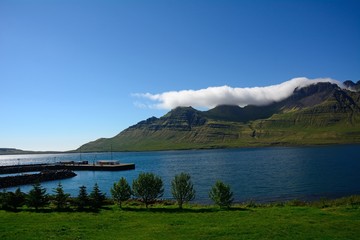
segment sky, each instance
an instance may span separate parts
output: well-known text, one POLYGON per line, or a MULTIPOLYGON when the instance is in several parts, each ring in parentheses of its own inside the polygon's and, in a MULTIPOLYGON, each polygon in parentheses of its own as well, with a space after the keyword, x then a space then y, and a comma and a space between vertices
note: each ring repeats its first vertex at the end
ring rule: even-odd
MULTIPOLYGON (((165 105, 166 98, 155 98, 173 93, 194 92, 196 96, 207 89, 253 89, 266 89, 300 79, 317 81, 325 78, 333 81, 360 80, 360 1, 340 0, 293 1, 289 0, 246 0, 242 1, 218 0, 147 1, 67 0, 0 0, 0 147, 42 151, 62 151, 75 149, 88 142, 103 137, 112 137, 128 127, 152 116, 160 117, 177 103, 165 105)), ((200 105, 201 109, 212 107, 216 102, 200 105)), ((181 104, 195 104, 198 98, 192 101, 181 104)), ((220 90, 221 99, 228 99, 220 90)))

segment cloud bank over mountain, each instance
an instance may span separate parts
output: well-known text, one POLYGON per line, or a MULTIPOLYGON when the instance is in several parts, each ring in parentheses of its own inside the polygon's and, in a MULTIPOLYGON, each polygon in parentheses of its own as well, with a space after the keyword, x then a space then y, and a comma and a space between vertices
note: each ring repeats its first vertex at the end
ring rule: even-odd
POLYGON ((336 84, 340 87, 344 87, 342 83, 336 80, 329 78, 322 78, 310 79, 303 77, 299 78, 294 78, 280 84, 262 87, 240 88, 234 88, 229 86, 209 87, 205 89, 195 90, 170 91, 157 94, 145 93, 141 93, 133 94, 134 97, 150 100, 150 103, 136 102, 135 105, 139 107, 144 107, 169 110, 180 106, 185 107, 190 106, 198 108, 206 108, 210 109, 219 105, 237 105, 242 107, 248 105, 258 105, 258 106, 270 104, 270 103, 280 101, 290 96, 296 88, 301 88, 321 82, 328 82, 336 84))

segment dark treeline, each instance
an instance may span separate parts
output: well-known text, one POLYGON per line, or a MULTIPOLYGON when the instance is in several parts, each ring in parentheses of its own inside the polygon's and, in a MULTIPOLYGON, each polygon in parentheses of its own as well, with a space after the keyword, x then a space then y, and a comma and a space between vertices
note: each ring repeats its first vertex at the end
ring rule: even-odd
MULTIPOLYGON (((35 183, 32 189, 27 193, 22 192, 19 187, 15 192, 8 192, 5 190, 0 193, 0 208, 7 210, 17 210, 25 206, 31 209, 39 210, 45 208, 50 208, 61 211, 68 210, 76 211, 93 210, 97 210, 105 205, 116 204, 121 208, 123 202, 127 201, 132 198, 145 204, 146 208, 157 201, 163 196, 164 190, 162 178, 152 173, 140 173, 137 179, 133 180, 132 187, 124 177, 120 178, 118 182, 115 182, 110 190, 112 196, 108 199, 105 194, 100 190, 96 183, 89 194, 86 186, 80 186, 77 197, 72 197, 64 191, 61 183, 54 189, 52 194, 47 193, 46 189, 42 187, 40 183, 35 183)), ((174 177, 171 183, 171 193, 179 208, 182 209, 184 204, 195 199, 195 190, 189 174, 185 173, 180 173, 174 177)), ((230 186, 225 184, 218 180, 211 189, 208 196, 221 208, 229 208, 233 201, 233 194, 230 189, 230 186)))

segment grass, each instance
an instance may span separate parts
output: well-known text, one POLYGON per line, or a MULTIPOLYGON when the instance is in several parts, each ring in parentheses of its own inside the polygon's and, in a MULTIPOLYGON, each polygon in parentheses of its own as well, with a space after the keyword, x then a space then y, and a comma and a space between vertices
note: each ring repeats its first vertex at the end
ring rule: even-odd
POLYGON ((237 205, 229 210, 222 210, 213 206, 205 206, 187 205, 184 210, 178 210, 176 205, 164 205, 156 204, 149 209, 133 204, 127 204, 123 210, 115 206, 108 206, 97 212, 57 212, 50 210, 45 210, 41 212, 37 212, 27 209, 17 212, 0 211, 0 239, 146 239, 357 239, 360 234, 360 196, 332 201, 324 200, 311 204, 298 201, 294 201, 284 204, 258 205, 254 204, 246 205, 237 205))

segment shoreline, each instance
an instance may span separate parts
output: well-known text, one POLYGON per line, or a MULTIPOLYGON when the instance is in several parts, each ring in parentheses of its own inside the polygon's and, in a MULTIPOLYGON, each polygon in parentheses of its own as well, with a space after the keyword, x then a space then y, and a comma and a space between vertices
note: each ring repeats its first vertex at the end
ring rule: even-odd
MULTIPOLYGON (((251 146, 245 145, 247 146, 225 147, 227 146, 221 147, 215 147, 191 148, 187 148, 155 150, 125 150, 121 151, 113 150, 112 153, 129 153, 133 152, 135 153, 158 152, 184 151, 191 151, 214 150, 228 150, 243 149, 266 148, 287 148, 296 147, 300 148, 317 147, 340 146, 349 146, 353 145, 356 146, 360 146, 360 143, 321 143, 317 144, 276 144, 268 145, 270 144, 251 146)), ((81 153, 77 150, 63 151, 25 151, 19 150, 23 152, 13 153, 4 153, 0 151, 0 156, 23 155, 41 155, 52 154, 50 155, 72 154, 81 153)), ((112 151, 81 151, 82 154, 91 153, 109 153, 112 151)))

